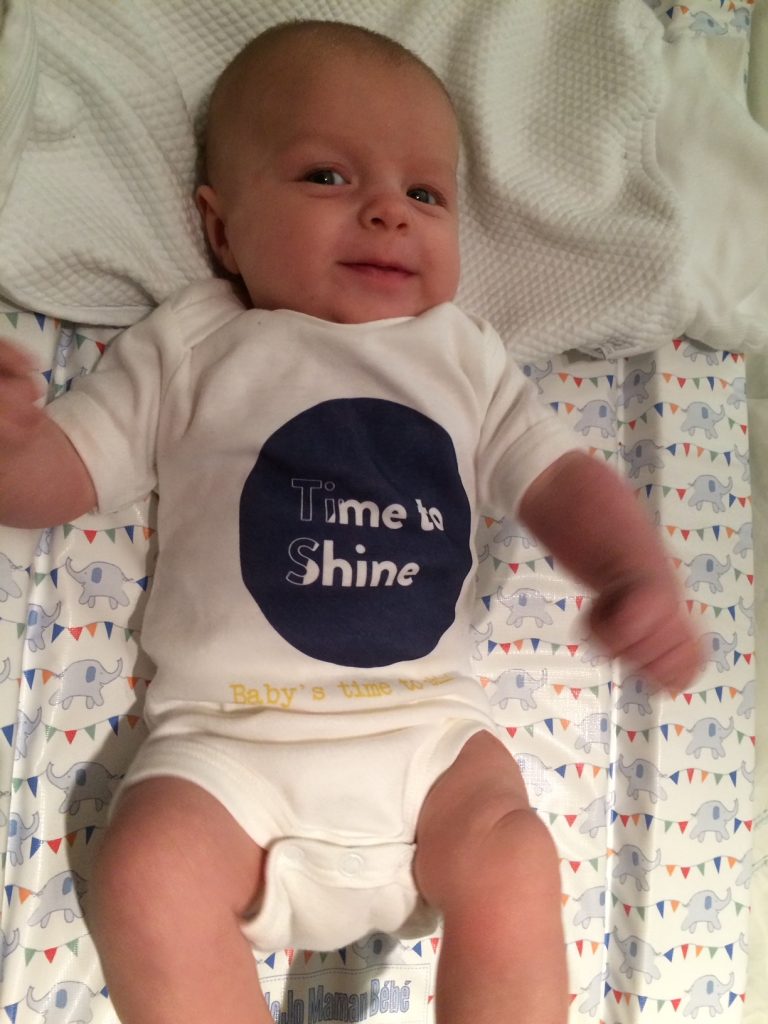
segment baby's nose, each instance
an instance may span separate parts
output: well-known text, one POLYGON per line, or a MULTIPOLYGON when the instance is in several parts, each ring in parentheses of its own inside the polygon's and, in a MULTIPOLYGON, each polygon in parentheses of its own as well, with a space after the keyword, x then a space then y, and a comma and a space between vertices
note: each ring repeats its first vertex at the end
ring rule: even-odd
POLYGON ((407 197, 397 192, 391 191, 380 191, 373 195, 366 201, 361 209, 361 220, 366 227, 383 228, 394 230, 401 230, 406 228, 410 222, 410 212, 407 197))

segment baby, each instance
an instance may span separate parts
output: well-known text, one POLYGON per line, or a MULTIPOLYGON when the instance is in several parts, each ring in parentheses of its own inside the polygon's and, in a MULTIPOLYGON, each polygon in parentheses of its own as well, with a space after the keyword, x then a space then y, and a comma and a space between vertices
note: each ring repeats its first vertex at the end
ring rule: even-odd
POLYGON ((456 171, 460 137, 452 102, 431 70, 395 42, 351 25, 299 21, 271 29, 249 44, 223 73, 211 99, 205 148, 205 180, 196 197, 212 252, 229 279, 208 280, 173 297, 109 348, 99 369, 46 411, 37 410, 28 361, 5 344, 0 349, 0 482, 0 521, 28 527, 64 522, 92 509, 113 510, 158 487, 160 553, 142 640, 158 668, 145 708, 150 732, 125 780, 91 880, 89 915, 112 997, 123 1024, 265 1024, 272 1019, 260 991, 252 948, 337 948, 376 930, 417 937, 445 925, 436 986, 436 1018, 445 1024, 506 1020, 554 1024, 568 1017, 557 851, 529 803, 520 771, 470 667, 468 628, 474 601, 471 544, 477 510, 516 513, 558 560, 595 590, 590 628, 602 646, 672 693, 690 684, 700 664, 697 643, 661 542, 621 479, 585 453, 536 397, 491 327, 452 305, 459 277, 456 171))

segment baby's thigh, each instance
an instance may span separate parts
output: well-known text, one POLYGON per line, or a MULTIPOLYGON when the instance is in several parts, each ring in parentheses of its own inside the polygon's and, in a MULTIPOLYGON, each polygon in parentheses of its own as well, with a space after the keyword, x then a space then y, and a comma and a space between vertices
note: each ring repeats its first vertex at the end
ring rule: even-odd
POLYGON ((484 730, 471 737, 453 763, 435 783, 428 794, 419 816, 416 839, 417 848, 414 870, 419 888, 429 900, 431 881, 457 879, 466 871, 471 872, 478 862, 477 853, 500 822, 519 812, 533 813, 530 808, 525 784, 515 758, 500 740, 484 730))
POLYGON ((116 811, 97 856, 92 886, 97 905, 119 896, 122 902, 141 893, 140 904, 172 914, 175 901, 187 911, 191 902, 208 910, 215 906, 225 914, 243 918, 252 908, 263 888, 265 854, 215 798, 194 783, 174 777, 157 777, 136 783, 122 793, 116 811))

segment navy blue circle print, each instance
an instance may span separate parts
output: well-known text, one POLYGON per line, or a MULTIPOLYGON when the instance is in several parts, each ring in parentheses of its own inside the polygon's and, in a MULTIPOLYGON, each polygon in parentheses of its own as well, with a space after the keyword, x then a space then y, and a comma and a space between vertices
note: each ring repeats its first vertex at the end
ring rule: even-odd
POLYGON ((457 600, 471 563, 471 512, 459 473, 454 446, 446 430, 418 411, 394 402, 368 398, 324 401, 289 420, 266 441, 244 486, 240 503, 240 558, 243 581, 272 627, 296 649, 315 659, 351 667, 378 667, 430 654, 454 620, 457 600))

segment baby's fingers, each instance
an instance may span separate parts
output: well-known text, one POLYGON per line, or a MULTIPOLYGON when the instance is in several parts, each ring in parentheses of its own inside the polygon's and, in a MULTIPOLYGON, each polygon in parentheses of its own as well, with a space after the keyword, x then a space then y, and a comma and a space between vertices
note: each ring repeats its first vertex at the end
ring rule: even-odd
POLYGON ((43 415, 36 403, 41 396, 43 390, 34 375, 36 367, 33 359, 22 350, 0 339, 0 433, 5 441, 12 443, 17 440, 18 436, 35 427, 43 415))
POLYGON ((647 679, 654 690, 663 689, 670 693, 680 692, 694 681, 702 666, 699 638, 673 587, 659 580, 646 585, 636 585, 606 593, 596 600, 590 619, 593 635, 612 657, 621 659, 647 679))
POLYGON ((621 655, 641 675, 647 679, 652 691, 663 690, 670 694, 680 693, 693 683, 703 667, 703 655, 700 640, 684 616, 681 614, 662 626, 651 636, 629 648, 621 655))

